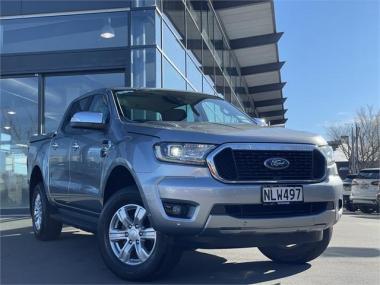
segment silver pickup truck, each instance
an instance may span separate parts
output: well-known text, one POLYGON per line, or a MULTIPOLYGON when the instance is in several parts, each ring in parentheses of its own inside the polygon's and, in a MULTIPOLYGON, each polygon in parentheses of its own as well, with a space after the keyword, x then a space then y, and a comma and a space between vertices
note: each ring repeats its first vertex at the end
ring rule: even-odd
POLYGON ((41 240, 58 239, 63 224, 71 225, 97 234, 101 254, 107 266, 119 277, 130 280, 145 280, 157 278, 175 266, 184 249, 210 248, 258 247, 263 254, 274 261, 288 263, 305 263, 321 255, 329 244, 334 224, 340 219, 342 212, 342 184, 332 157, 332 151, 321 136, 279 128, 263 127, 232 105, 217 97, 198 93, 167 90, 119 88, 96 90, 73 101, 67 110, 57 131, 53 134, 32 138, 29 146, 28 165, 30 188, 30 206, 35 236, 41 240))

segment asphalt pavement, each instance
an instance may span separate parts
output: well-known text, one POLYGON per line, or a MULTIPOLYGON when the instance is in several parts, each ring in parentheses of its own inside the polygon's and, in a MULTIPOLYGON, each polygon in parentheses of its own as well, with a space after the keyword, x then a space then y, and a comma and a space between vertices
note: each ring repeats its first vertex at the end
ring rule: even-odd
MULTIPOLYGON (((376 214, 368 215, 358 212, 344 214, 340 222, 335 226, 332 240, 329 247, 322 256, 308 264, 295 266, 289 265, 281 265, 270 261, 255 248, 219 250, 200 250, 192 252, 186 252, 180 262, 169 276, 154 283, 169 284, 287 284, 295 285, 322 284, 346 285, 353 284, 380 284, 380 216, 376 214)), ((127 283, 114 276, 106 267, 102 261, 94 235, 69 227, 64 228, 64 232, 59 240, 46 242, 36 241, 32 233, 31 222, 30 218, 19 216, 2 216, 0 220, 1 258, 1 284, 123 284, 127 283)))

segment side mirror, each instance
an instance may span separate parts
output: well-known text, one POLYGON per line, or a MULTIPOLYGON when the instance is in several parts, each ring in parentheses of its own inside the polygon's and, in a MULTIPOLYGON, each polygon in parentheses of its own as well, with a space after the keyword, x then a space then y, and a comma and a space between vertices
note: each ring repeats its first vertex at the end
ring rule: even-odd
POLYGON ((105 119, 103 115, 103 113, 93 112, 76 112, 72 117, 70 121, 70 126, 74 128, 79 128, 98 129, 102 129, 106 127, 105 119))

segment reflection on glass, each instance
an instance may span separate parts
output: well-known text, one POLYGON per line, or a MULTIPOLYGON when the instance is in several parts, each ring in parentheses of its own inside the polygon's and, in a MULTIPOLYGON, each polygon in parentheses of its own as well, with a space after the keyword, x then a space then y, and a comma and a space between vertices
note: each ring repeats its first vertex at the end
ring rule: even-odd
POLYGON ((185 74, 185 51, 177 39, 166 24, 164 24, 163 27, 163 50, 164 52, 182 73, 185 74))
POLYGON ((196 89, 196 91, 202 92, 202 75, 200 71, 190 57, 188 57, 187 64, 187 78, 190 82, 196 89))
POLYGON ((212 86, 206 78, 207 77, 204 77, 203 82, 203 93, 214 95, 215 93, 214 88, 213 90, 212 86))
POLYGON ((46 77, 45 82, 45 133, 56 131, 65 110, 72 100, 88 92, 99 88, 120 86, 124 86, 124 73, 111 73, 107 74, 95 74, 63 76, 46 77))
POLYGON ((202 61, 202 41, 201 34, 191 17, 189 13, 187 12, 186 22, 187 24, 187 46, 186 46, 189 53, 194 60, 198 66, 200 66, 202 61))
POLYGON ((112 13, 98 13, 71 15, 48 17, 35 17, 27 18, 2 20, 1 24, 3 35, 1 42, 3 42, 2 53, 37 52, 63 50, 71 50, 101 48, 112 47, 120 47, 128 45, 128 31, 127 27, 128 19, 128 12, 114 12, 112 13))
MULTIPOLYGON (((156 43, 156 33, 155 24, 156 14, 154 10, 139 10, 131 12, 131 45, 150 45, 156 43)), ((157 39, 159 40, 159 35, 157 35, 157 39)))
POLYGON ((29 78, 18 78, 0 79, 0 111, 1 109, 0 125, 0 208, 19 207, 26 207, 28 203, 27 166, 26 167, 27 149, 27 145, 31 136, 37 133, 38 123, 38 77, 31 77, 29 78))
POLYGON ((205 2, 200 1, 196 0, 189 0, 191 1, 187 1, 187 4, 190 12, 196 23, 201 30, 201 18, 202 6, 204 6, 205 2))
POLYGON ((174 68, 165 58, 163 61, 163 86, 164 88, 180 90, 186 90, 186 82, 184 79, 174 68))
POLYGON ((214 19, 214 42, 213 42, 216 53, 215 55, 217 63, 222 69, 223 67, 223 48, 224 50, 223 38, 222 33, 219 27, 218 23, 216 19, 214 19))
POLYGON ((156 4, 155 1, 156 0, 132 0, 132 3, 133 7, 141 7, 154 6, 156 4))
POLYGON ((131 76, 132 86, 136 88, 147 87, 161 87, 161 54, 154 48, 149 48, 145 49, 132 49, 131 70, 131 76))
POLYGON ((213 12, 210 8, 207 2, 202 7, 202 30, 210 43, 214 41, 214 16, 213 12))
POLYGON ((169 24, 174 32, 176 33, 176 36, 184 42, 186 40, 185 37, 185 7, 182 1, 183 0, 170 0, 168 1, 164 1, 163 4, 163 8, 164 16, 168 18, 167 24, 169 24))

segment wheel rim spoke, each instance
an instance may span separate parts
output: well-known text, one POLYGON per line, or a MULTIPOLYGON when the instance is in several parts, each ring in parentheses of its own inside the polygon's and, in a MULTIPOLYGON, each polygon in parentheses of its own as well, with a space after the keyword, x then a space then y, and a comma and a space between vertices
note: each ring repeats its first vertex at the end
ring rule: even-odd
POLYGON ((135 212, 134 219, 133 223, 136 225, 137 223, 138 225, 142 224, 142 222, 146 214, 146 210, 142 207, 138 206, 135 212))
POLYGON ((141 239, 154 239, 152 240, 156 239, 156 231, 152 228, 147 228, 141 231, 142 232, 141 239))
POLYGON ((34 209, 33 214, 34 220, 34 224, 37 230, 40 230, 42 222, 42 205, 40 193, 39 195, 38 193, 34 201, 34 209))
POLYGON ((118 230, 115 229, 109 232, 109 237, 110 241, 116 241, 125 240, 127 239, 126 235, 126 231, 118 230))
POLYGON ((137 243, 136 245, 135 243, 136 253, 139 259, 143 262, 149 257, 149 254, 146 252, 141 243, 137 243))
POLYGON ((120 250, 119 259, 124 262, 128 261, 130 257, 131 251, 134 245, 127 242, 126 242, 122 249, 120 250))
POLYGON ((132 223, 125 209, 123 208, 122 208, 117 211, 117 216, 120 222, 123 224, 125 228, 128 228, 132 223))

